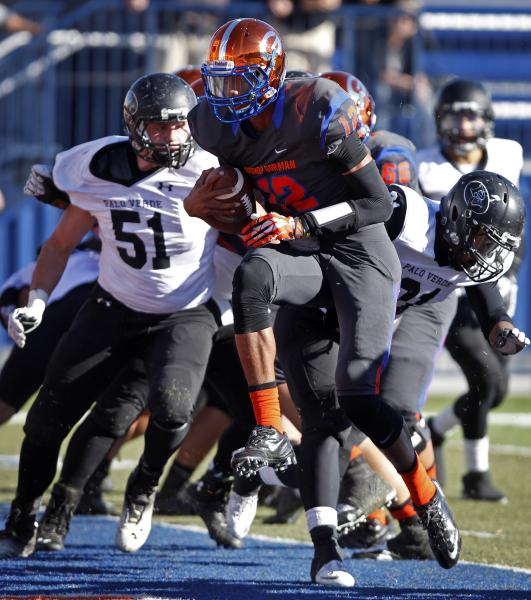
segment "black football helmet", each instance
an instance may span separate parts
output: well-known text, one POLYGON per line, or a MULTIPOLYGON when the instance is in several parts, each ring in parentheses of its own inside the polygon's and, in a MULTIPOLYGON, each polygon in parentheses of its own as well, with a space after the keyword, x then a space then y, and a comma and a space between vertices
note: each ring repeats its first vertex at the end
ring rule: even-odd
POLYGON ((186 122, 188 113, 197 103, 196 96, 189 85, 182 79, 172 74, 164 73, 153 73, 142 77, 135 81, 127 92, 123 106, 123 117, 126 130, 131 142, 134 152, 144 160, 166 167, 176 169, 182 167, 192 155, 197 147, 190 134, 186 142, 177 144, 166 144, 156 143, 151 140, 146 131, 147 125, 151 122, 164 122, 173 121, 186 122))
POLYGON ((455 185, 441 201, 440 210, 441 235, 449 247, 449 258, 453 267, 464 271, 474 282, 484 282, 495 278, 503 273, 505 262, 511 252, 515 252, 519 246, 525 218, 525 206, 519 190, 506 177, 487 171, 474 171, 461 177, 455 185))
POLYGON ((494 113, 490 96, 482 84, 478 82, 462 79, 454 79, 442 87, 438 94, 435 107, 435 117, 438 136, 442 147, 457 155, 465 155, 477 148, 484 148, 488 139, 494 134, 494 113), (462 122, 465 117, 469 120, 468 126, 465 130, 462 122))

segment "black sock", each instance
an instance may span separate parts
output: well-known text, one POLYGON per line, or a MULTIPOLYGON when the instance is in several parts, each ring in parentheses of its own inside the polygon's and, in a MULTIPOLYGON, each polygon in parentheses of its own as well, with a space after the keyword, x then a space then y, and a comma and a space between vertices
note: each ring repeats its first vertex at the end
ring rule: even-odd
POLYGON ((159 496, 174 496, 183 486, 187 482, 188 482, 192 474, 195 469, 183 466, 176 461, 174 461, 169 471, 165 481, 159 492, 159 496))

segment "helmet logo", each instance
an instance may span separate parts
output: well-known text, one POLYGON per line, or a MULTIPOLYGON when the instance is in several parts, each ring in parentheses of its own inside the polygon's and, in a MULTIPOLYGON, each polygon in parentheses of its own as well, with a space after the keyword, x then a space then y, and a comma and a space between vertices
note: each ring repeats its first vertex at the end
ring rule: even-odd
POLYGON ((470 182, 465 186, 464 195, 465 202, 470 209, 477 214, 482 214, 488 211, 490 202, 489 193, 485 185, 480 181, 475 180, 470 182))
POLYGON ((282 50, 282 45, 280 39, 275 31, 271 30, 265 34, 260 43, 260 53, 262 58, 266 61, 270 60, 270 55, 273 60, 279 55, 282 50), (267 50, 269 44, 270 46, 270 51, 267 50))

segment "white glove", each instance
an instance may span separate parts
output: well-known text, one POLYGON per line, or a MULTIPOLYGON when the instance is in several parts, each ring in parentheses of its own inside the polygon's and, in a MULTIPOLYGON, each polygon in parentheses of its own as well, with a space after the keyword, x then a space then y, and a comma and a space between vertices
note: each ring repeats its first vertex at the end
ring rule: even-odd
POLYGON ((42 320, 43 315, 48 297, 47 293, 40 289, 34 289, 29 291, 28 305, 14 310, 9 316, 8 325, 8 334, 14 341, 18 347, 23 348, 26 342, 26 335, 38 327, 42 320))
POLYGON ((525 332, 521 331, 517 328, 505 329, 496 336, 495 347, 502 353, 500 354, 509 355, 516 354, 531 344, 530 339, 526 336, 525 332))
POLYGON ((52 171, 52 166, 45 164, 36 164, 32 166, 30 174, 24 186, 23 190, 25 195, 37 197, 46 195, 51 183, 53 186, 52 171))
POLYGON ((10 315, 17 307, 14 305, 8 305, 0 307, 0 320, 3 326, 7 328, 8 323, 10 315))

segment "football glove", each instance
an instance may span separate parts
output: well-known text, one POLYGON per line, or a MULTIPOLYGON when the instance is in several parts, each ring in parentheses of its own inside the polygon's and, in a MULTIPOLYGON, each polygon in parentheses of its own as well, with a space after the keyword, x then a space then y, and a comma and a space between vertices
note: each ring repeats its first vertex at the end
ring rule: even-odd
POLYGON ((26 335, 35 329, 40 325, 46 305, 48 294, 42 290, 38 289, 34 289, 29 292, 28 305, 24 307, 18 308, 11 312, 8 319, 8 333, 18 347, 23 348, 26 342, 26 335))
POLYGON ((519 352, 530 345, 530 339, 526 336, 525 332, 521 331, 517 328, 510 329, 506 328, 501 331, 496 337, 495 344, 496 349, 503 355, 511 355, 519 352))
POLYGON ((286 216, 273 212, 261 216, 244 227, 241 232, 245 244, 251 247, 258 248, 275 241, 299 239, 309 236, 309 231, 304 221, 298 217, 286 216))
POLYGON ((24 186, 24 195, 33 196, 43 203, 53 205, 59 208, 65 208, 70 202, 68 195, 64 192, 56 187, 53 181, 52 174, 52 166, 44 164, 34 164, 31 169, 30 174, 24 186))

